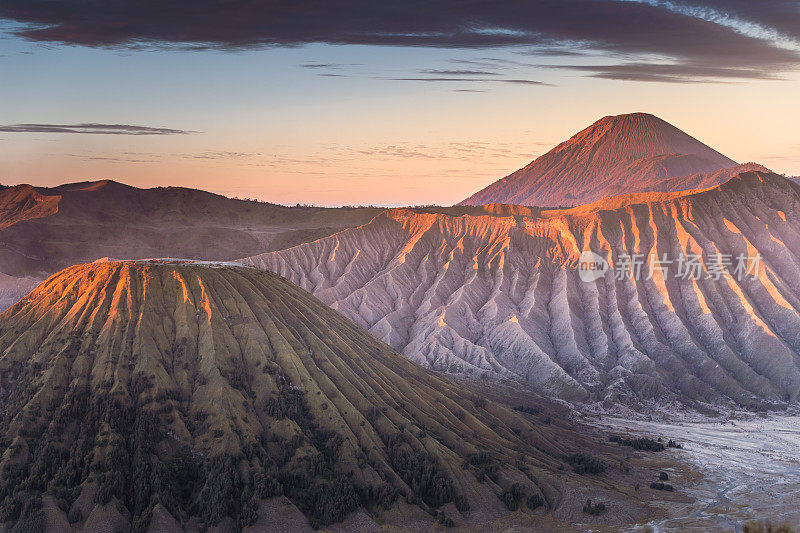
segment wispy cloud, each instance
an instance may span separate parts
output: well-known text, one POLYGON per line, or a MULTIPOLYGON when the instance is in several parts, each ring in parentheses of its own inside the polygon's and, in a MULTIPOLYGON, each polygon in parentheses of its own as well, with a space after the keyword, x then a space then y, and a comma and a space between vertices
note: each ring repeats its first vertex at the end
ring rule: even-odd
POLYGON ((479 78, 455 77, 398 77, 394 78, 375 78, 378 79, 384 79, 394 81, 436 82, 476 82, 499 83, 545 86, 552 86, 552 84, 535 80, 523 79, 501 79, 479 78))
POLYGON ((544 69, 569 70, 586 73, 592 77, 613 80, 672 83, 701 83, 731 81, 747 79, 778 80, 783 78, 777 73, 760 67, 744 68, 721 67, 714 65, 687 63, 674 64, 651 62, 626 62, 617 64, 576 65, 570 64, 559 64, 539 65, 538 67, 544 69))
POLYGON ((0 125, 0 132, 19 133, 62 133, 85 134, 124 135, 182 135, 200 133, 195 131, 156 127, 120 124, 81 123, 77 124, 33 124, 0 125))
MULTIPOLYGON (((490 69, 515 69, 519 67, 534 67, 538 66, 534 63, 519 61, 506 58, 488 57, 478 57, 473 59, 451 59, 450 62, 452 63, 490 69)), ((520 51, 516 52, 520 54, 527 54, 528 50, 520 51)))
POLYGON ((262 153, 252 152, 222 151, 209 151, 205 152, 192 154, 183 154, 182 157, 190 159, 224 160, 240 160, 256 158, 262 156, 262 153))
POLYGON ((532 158, 533 154, 528 150, 532 147, 540 148, 550 145, 540 142, 518 143, 514 144, 504 143, 492 143, 477 141, 453 142, 438 144, 397 144, 381 146, 381 145, 355 149, 355 148, 346 149, 345 153, 354 153, 372 158, 395 159, 406 159, 410 158, 463 161, 497 159, 510 159, 524 161, 532 158))
POLYGON ((160 156, 156 154, 140 154, 128 152, 122 152, 117 154, 105 156, 106 155, 80 154, 65 154, 66 156, 86 161, 100 161, 118 163, 156 163, 161 162, 160 156))
POLYGON ((413 149, 405 147, 393 145, 391 145, 384 147, 375 147, 358 151, 358 153, 364 155, 372 157, 377 156, 382 156, 394 158, 398 158, 433 159, 435 156, 418 149, 413 149))
POLYGON ((484 70, 458 70, 436 69, 424 69, 419 71, 422 74, 426 74, 442 76, 497 76, 501 73, 484 70))
POLYGON ((298 66, 308 69, 336 69, 353 67, 360 66, 364 65, 361 63, 305 63, 298 66))

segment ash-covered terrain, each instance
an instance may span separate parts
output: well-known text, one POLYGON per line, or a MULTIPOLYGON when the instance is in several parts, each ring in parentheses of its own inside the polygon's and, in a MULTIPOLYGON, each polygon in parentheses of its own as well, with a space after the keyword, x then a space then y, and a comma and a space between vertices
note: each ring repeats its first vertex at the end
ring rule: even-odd
POLYGON ((667 470, 670 484, 694 498, 690 504, 666 506, 666 516, 647 523, 654 531, 742 531, 745 525, 756 531, 790 531, 800 523, 800 469, 797 464, 800 453, 800 419, 795 409, 788 413, 756 416, 743 412, 731 418, 698 420, 686 418, 675 412, 668 420, 654 421, 605 417, 597 426, 610 434, 622 432, 654 437, 670 435, 680 439, 682 448, 670 450, 670 455, 683 463, 681 467, 667 470))
POLYGON ((420 364, 441 371, 521 380, 545 395, 575 401, 642 406, 675 401, 697 407, 703 404, 758 406, 796 401, 800 390, 800 258, 800 187, 779 175, 752 171, 742 174, 720 186, 701 191, 616 197, 576 209, 535 211, 519 215, 454 215, 416 210, 389 210, 369 223, 304 245, 247 258, 244 262, 285 276, 420 364), (580 253, 590 249, 606 259, 611 267, 597 281, 583 282, 576 268, 580 253), (698 276, 677 277, 675 265, 651 263, 652 258, 696 256, 698 276), (735 276, 731 264, 720 273, 721 256, 754 258, 750 275, 735 276), (618 278, 614 268, 625 254, 642 258, 641 273, 618 278))

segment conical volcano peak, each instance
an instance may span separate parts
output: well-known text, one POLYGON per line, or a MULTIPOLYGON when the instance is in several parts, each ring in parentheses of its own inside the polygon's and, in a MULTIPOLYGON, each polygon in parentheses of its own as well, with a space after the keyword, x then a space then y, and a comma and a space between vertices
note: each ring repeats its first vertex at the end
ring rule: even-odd
POLYGON ((560 146, 590 151, 590 159, 597 161, 609 162, 675 154, 695 155, 724 167, 736 165, 734 161, 715 151, 671 124, 652 114, 638 112, 604 117, 575 135, 560 146))
POLYGON ((634 112, 615 115, 607 115, 596 121, 593 125, 602 124, 611 124, 618 127, 623 126, 634 125, 639 127, 652 128, 662 128, 664 127, 677 129, 668 122, 657 116, 651 113, 643 112, 634 112))
POLYGON ((597 127, 603 127, 609 129, 625 129, 633 131, 637 130, 641 132, 649 130, 653 131, 664 130, 670 130, 681 131, 668 122, 653 114, 642 112, 629 113, 616 115, 608 115, 603 117, 595 122, 584 131, 597 127))
POLYGON ((652 114, 638 112, 603 117, 516 172, 494 183, 462 202, 463 205, 483 205, 489 203, 500 203, 539 206, 567 206, 588 203, 607 197, 640 192, 660 191, 664 192, 714 186, 724 182, 740 170, 735 162, 664 120, 652 114))

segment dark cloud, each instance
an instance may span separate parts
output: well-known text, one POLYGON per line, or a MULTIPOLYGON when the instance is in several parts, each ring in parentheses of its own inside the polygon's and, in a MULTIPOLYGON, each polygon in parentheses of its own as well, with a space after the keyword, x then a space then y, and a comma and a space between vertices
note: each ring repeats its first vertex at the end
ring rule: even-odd
POLYGON ((25 133, 68 133, 91 134, 122 135, 179 135, 199 133, 194 131, 120 124, 79 123, 81 124, 28 124, 0 125, 0 132, 25 133))
POLYGON ((800 11, 795 0, 704 0, 535 0, 401 0, 380 3, 373 0, 293 0, 169 0, 3 0, 0 4, 0 18, 23 24, 15 34, 34 41, 98 47, 135 48, 145 46, 175 46, 191 49, 240 49, 320 43, 466 48, 524 46, 532 54, 561 55, 596 51, 628 58, 636 64, 619 72, 609 68, 592 71, 592 75, 617 79, 677 81, 711 77, 755 79, 771 77, 800 67, 800 50, 780 45, 800 42, 800 11), (666 76, 645 66, 664 63, 685 67, 682 72, 666 76))
POLYGON ((564 56, 577 57, 585 54, 585 51, 581 49, 580 45, 574 42, 571 48, 548 47, 544 46, 531 49, 519 52, 524 55, 537 56, 549 56, 553 57, 564 56))

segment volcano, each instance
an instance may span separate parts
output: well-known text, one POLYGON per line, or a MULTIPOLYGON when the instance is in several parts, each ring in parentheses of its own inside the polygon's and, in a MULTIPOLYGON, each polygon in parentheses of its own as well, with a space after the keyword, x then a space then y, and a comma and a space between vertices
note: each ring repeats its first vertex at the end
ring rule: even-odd
POLYGON ((640 515, 645 505, 614 484, 640 481, 599 475, 599 460, 622 461, 622 452, 580 435, 531 408, 519 413, 419 367, 298 287, 275 274, 251 268, 172 262, 106 262, 71 267, 53 276, 0 316, 0 384, 2 455, 0 462, 0 519, 5 530, 123 530, 194 531, 217 525, 224 531, 254 526, 256 531, 301 530, 351 519, 349 530, 373 530, 380 523, 399 523, 407 530, 426 530, 438 524, 473 523, 479 529, 491 529, 493 521, 513 513, 518 524, 547 528, 580 511, 587 498, 601 497, 610 510, 599 521, 640 515), (576 471, 597 470, 591 477, 564 471, 564 458, 588 449, 594 458, 567 461, 576 471))
POLYGON ((604 117, 519 170, 499 180, 463 201, 460 205, 481 205, 493 203, 515 204, 533 206, 569 206, 588 203, 607 197, 638 192, 659 191, 663 192, 713 186, 723 183, 735 175, 747 170, 767 170, 757 165, 740 165, 660 118, 645 112, 604 117))

